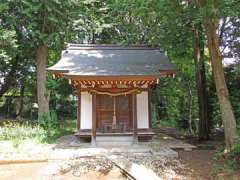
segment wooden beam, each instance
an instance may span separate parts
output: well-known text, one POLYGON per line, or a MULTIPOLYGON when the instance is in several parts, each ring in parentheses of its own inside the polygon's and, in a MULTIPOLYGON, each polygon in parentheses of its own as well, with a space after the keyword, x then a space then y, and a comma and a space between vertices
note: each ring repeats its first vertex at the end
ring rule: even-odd
POLYGON ((150 90, 148 90, 148 114, 149 124, 149 128, 152 128, 152 91, 150 90))
POLYGON ((96 95, 94 92, 92 95, 92 129, 91 133, 92 131, 91 138, 91 144, 92 146, 96 146, 96 95))
POLYGON ((117 87, 113 85, 111 88, 103 88, 97 87, 91 88, 93 87, 88 87, 82 86, 81 91, 84 92, 93 90, 105 92, 112 92, 117 93, 121 92, 126 91, 126 92, 134 89, 138 89, 140 91, 146 91, 150 88, 148 87, 138 87, 122 88, 117 88, 117 87))
POLYGON ((77 126, 78 132, 80 130, 81 126, 81 90, 78 90, 78 99, 77 114, 77 126))
POLYGON ((92 83, 92 87, 95 88, 96 84, 96 82, 94 80, 92 83))
POLYGON ((134 142, 132 143, 137 143, 138 141, 137 126, 137 99, 136 94, 132 94, 132 111, 133 115, 132 113, 133 123, 133 134, 134 142))
POLYGON ((150 83, 150 84, 154 84, 155 81, 153 79, 150 83))

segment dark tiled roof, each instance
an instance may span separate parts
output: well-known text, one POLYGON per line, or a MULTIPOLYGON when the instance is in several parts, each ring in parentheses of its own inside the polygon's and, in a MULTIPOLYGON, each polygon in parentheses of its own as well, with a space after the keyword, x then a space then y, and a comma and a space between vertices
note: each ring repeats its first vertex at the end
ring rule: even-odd
POLYGON ((116 45, 91 45, 73 44, 69 44, 66 50, 63 51, 61 59, 53 66, 47 69, 50 71, 58 71, 64 73, 68 75, 91 76, 132 76, 130 75, 158 76, 163 71, 174 71, 174 66, 170 63, 168 58, 162 53, 158 49, 144 46, 137 46, 123 47, 116 45))

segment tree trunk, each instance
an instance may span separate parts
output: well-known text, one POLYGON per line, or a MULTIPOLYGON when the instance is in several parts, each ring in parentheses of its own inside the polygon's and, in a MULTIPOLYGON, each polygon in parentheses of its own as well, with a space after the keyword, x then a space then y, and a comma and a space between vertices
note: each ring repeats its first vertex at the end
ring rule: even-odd
POLYGON ((46 89, 45 85, 46 81, 46 70, 47 60, 48 50, 47 45, 43 44, 37 48, 37 88, 38 106, 38 118, 39 118, 44 114, 49 115, 49 94, 46 89))
POLYGON ((222 63, 222 58, 220 53, 219 44, 219 38, 217 34, 216 33, 219 23, 219 19, 206 19, 204 23, 207 35, 208 46, 213 72, 214 80, 216 88, 218 99, 220 106, 221 114, 224 127, 225 138, 225 142, 226 146, 225 152, 229 152, 234 146, 236 142, 237 138, 236 127, 236 122, 231 103, 229 98, 229 94, 225 79, 222 63))
POLYGON ((198 96, 199 116, 199 123, 198 134, 199 140, 208 140, 209 138, 209 129, 210 131, 209 123, 208 108, 207 97, 206 78, 205 72, 204 57, 203 59, 204 51, 204 42, 203 44, 202 39, 201 28, 199 31, 199 28, 194 28, 193 35, 194 58, 195 63, 196 79, 197 92, 198 96))
POLYGON ((189 112, 188 116, 189 116, 188 120, 189 128, 190 133, 193 134, 192 118, 192 103, 193 105, 192 100, 192 92, 190 84, 188 82, 188 102, 189 112))
POLYGON ((16 102, 20 104, 16 104, 16 119, 19 120, 20 120, 22 115, 24 103, 23 100, 24 102, 24 95, 25 87, 24 82, 21 82, 20 85, 20 97, 16 100, 19 100, 16 102))

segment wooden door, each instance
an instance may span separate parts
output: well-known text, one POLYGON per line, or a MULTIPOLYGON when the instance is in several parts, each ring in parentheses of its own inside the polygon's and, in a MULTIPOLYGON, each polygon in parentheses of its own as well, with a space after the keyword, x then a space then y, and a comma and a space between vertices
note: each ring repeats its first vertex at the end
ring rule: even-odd
POLYGON ((97 114, 97 129, 98 131, 107 132, 126 132, 131 130, 132 129, 131 102, 131 95, 121 96, 116 96, 116 97, 105 95, 97 95, 97 104, 96 102, 97 108, 96 106, 97 114), (116 122, 116 126, 113 126, 114 122, 114 110, 115 108, 116 122))

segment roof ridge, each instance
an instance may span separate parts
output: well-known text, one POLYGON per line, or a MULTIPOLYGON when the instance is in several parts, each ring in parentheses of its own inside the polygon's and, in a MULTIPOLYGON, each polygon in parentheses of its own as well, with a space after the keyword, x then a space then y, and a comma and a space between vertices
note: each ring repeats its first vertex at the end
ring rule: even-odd
POLYGON ((74 44, 70 43, 68 44, 67 45, 67 50, 104 50, 102 49, 107 50, 159 50, 159 48, 150 46, 151 45, 146 45, 142 44, 138 45, 130 45, 126 46, 114 44, 74 44))

